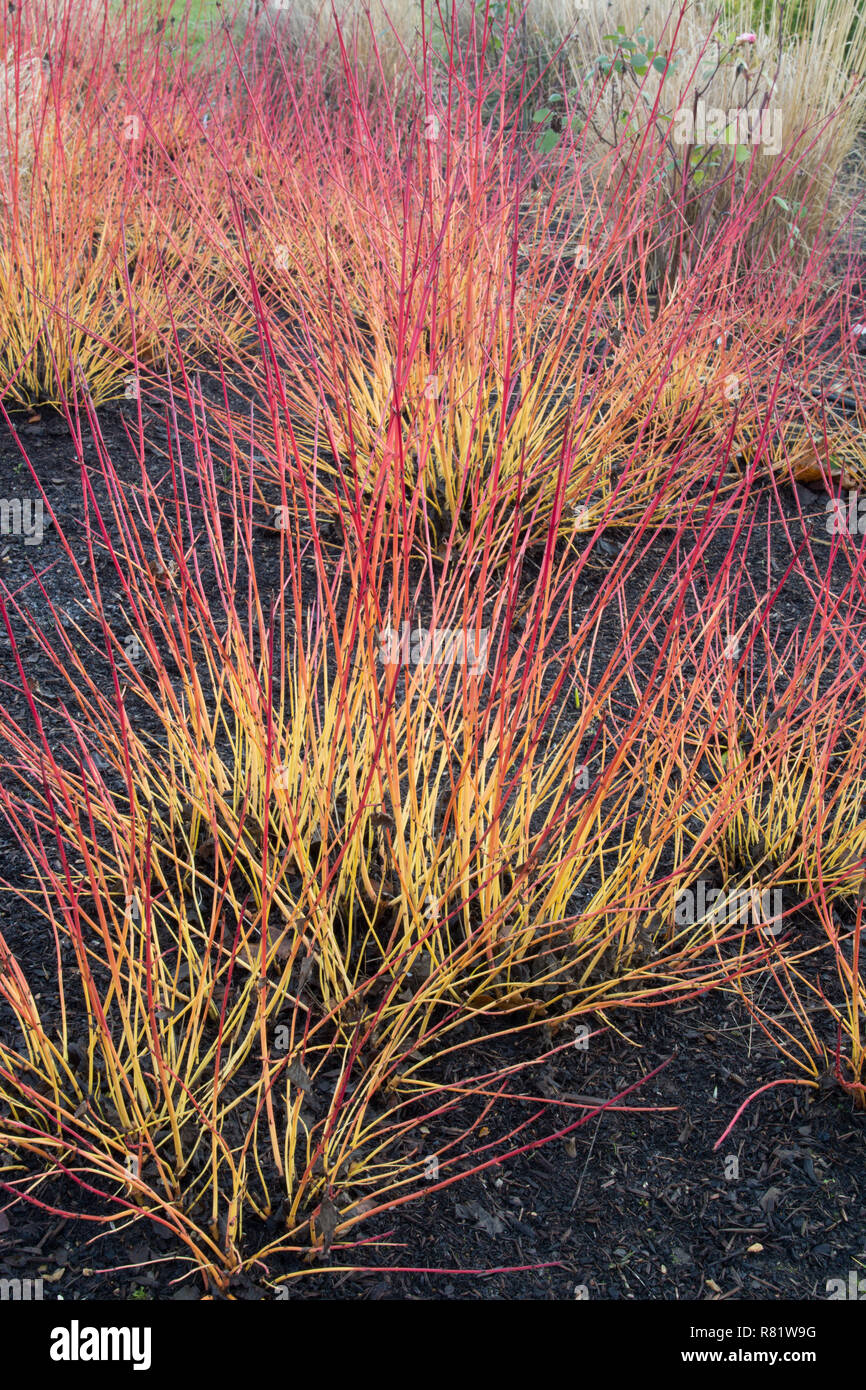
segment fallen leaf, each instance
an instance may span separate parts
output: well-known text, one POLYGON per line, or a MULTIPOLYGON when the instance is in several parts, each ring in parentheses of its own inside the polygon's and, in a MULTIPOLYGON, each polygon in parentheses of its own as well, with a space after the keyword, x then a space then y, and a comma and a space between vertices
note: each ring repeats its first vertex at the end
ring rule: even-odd
POLYGON ((322 1202, 315 1220, 316 1229, 323 1239, 322 1253, 327 1255, 330 1249, 331 1243, 339 1221, 339 1213, 333 1202, 326 1196, 322 1202))
POLYGON ((759 1205, 766 1214, 771 1214, 777 1205, 782 1194, 782 1190, 772 1185, 763 1195, 759 1200, 759 1205))
POLYGON ((487 1211, 477 1202, 455 1204, 455 1214, 462 1219, 475 1221, 475 1230, 480 1230, 491 1236, 502 1235, 506 1229, 504 1221, 499 1217, 487 1211))
POLYGON ((809 462, 793 466, 793 474, 796 481, 801 484, 819 483, 826 487, 827 475, 831 470, 815 462, 809 462))
POLYGON ((754 1243, 747 1247, 747 1253, 761 1253, 764 1248, 762 1244, 758 1242, 754 1242, 754 1243))
POLYGON ((311 951, 307 955, 301 964, 299 974, 297 991, 300 995, 307 983, 313 970, 315 964, 318 959, 316 953, 311 951))
POLYGON ((373 1198, 364 1198, 352 1204, 352 1206, 346 1210, 353 1215, 366 1214, 374 1209, 377 1201, 373 1198))
POLYGON ((301 1090, 310 1092, 313 1088, 313 1083, 308 1073, 299 1060, 295 1059, 287 1069, 286 1076, 301 1090))

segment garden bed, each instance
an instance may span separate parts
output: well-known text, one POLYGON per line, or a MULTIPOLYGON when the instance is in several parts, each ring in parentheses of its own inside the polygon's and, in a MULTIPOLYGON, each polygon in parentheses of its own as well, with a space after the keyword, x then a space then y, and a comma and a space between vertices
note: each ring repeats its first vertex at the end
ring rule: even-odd
MULTIPOLYGON (((677 141, 666 104, 682 98, 684 50, 622 27, 587 71, 579 38, 553 42, 498 13, 428 40, 418 82, 381 36, 355 52, 258 23, 192 45, 133 5, 124 30, 47 26, 56 57, 36 74, 31 34, 13 7, 5 21, 11 62, 44 120, 7 130, 0 463, 0 812, 0 1269, 66 1299, 495 1298, 723 1300, 834 1297, 866 1253, 861 1201, 866 1086, 860 941, 866 894, 864 551, 866 481, 862 245, 829 180, 851 160, 860 89, 827 82, 826 106, 773 148, 677 141)), ((823 0, 811 29, 712 38, 712 65, 688 98, 794 101, 792 76, 806 51, 861 63, 844 0, 823 0)))

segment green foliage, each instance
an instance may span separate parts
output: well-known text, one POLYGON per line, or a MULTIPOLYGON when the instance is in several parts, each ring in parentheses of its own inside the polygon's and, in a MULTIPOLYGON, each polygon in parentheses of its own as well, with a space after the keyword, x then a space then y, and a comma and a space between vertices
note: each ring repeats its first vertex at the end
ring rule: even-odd
POLYGON ((668 60, 654 45, 654 40, 648 38, 639 30, 633 38, 629 37, 623 25, 618 25, 615 33, 603 36, 606 42, 614 42, 617 46, 616 56, 611 58, 601 54, 596 60, 596 67, 605 75, 612 71, 622 75, 629 67, 636 77, 644 77, 651 65, 659 73, 664 73, 668 65, 668 60))
MULTIPOLYGON (((784 28, 789 35, 802 37, 811 30, 814 8, 814 0, 787 0, 784 12, 784 28)), ((761 27, 768 32, 777 32, 781 10, 778 0, 751 0, 749 11, 749 26, 756 30, 761 27)), ((741 20, 739 7, 729 0, 725 8, 726 19, 731 26, 736 26, 741 20)))
MULTIPOLYGON (((605 41, 617 44, 614 56, 602 54, 597 57, 591 70, 606 78, 613 72, 620 76, 629 75, 640 82, 651 68, 662 74, 675 65, 675 60, 670 59, 655 46, 655 42, 639 29, 633 38, 627 34, 624 26, 619 24, 615 33, 604 35, 605 41)), ((547 97, 548 105, 538 109, 532 114, 532 121, 545 127, 536 141, 535 150, 546 154, 556 146, 564 129, 564 119, 558 108, 563 101, 562 94, 554 93, 547 97)), ((572 125, 578 129, 582 126, 584 117, 577 113, 572 119, 572 125)), ((629 135, 638 133, 627 127, 623 133, 629 135)))

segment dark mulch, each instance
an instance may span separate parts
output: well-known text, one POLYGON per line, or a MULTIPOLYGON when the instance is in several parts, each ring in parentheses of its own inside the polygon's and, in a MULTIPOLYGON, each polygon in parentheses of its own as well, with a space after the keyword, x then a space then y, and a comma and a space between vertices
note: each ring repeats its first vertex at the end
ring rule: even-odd
MULTIPOLYGON (((544 1123, 549 1132, 567 1127, 582 1112, 554 1103, 571 1097, 607 1099, 670 1058, 665 1069, 621 1104, 661 1108, 653 1113, 599 1112, 573 1133, 371 1221, 364 1233, 382 1243, 360 1252, 331 1251, 330 1261, 287 1285, 289 1298, 377 1299, 762 1300, 828 1298, 828 1281, 866 1273, 866 1129, 837 1088, 778 1087, 755 1100, 717 1152, 713 1147, 746 1097, 759 1086, 786 1074, 777 1054, 750 1024, 739 1002, 718 993, 678 1008, 640 1012, 616 1020, 625 1037, 610 1031, 593 1036, 586 1050, 570 1048, 520 1089, 552 1104, 544 1123), (366 1267, 364 1273, 331 1272, 346 1256, 366 1267), (381 1266, 401 1266, 411 1272, 383 1272, 381 1266), (483 1272, 530 1265, 517 1273, 483 1272)), ((0 1268, 7 1277, 44 1277, 46 1299, 200 1298, 201 1285, 170 1258, 177 1248, 152 1225, 94 1238, 92 1229, 18 1206, 0 1240, 0 1268)), ((274 1299, 268 1285, 245 1276, 232 1291, 240 1299, 274 1299)), ((525 1109, 506 1103, 499 1124, 524 1118, 525 1109)), ((54 1195, 78 1205, 82 1199, 58 1183, 54 1195)), ((271 1280, 292 1268, 276 1259, 270 1266, 271 1280)), ((428 1143, 435 1148, 444 1136, 432 1131, 428 1143)))
MULTIPOLYGON (((544 1067, 525 1073, 514 1088, 530 1099, 504 1103, 494 1125, 500 1134, 546 1105, 536 1129, 515 1143, 574 1124, 586 1099, 606 1101, 666 1061, 658 1075, 622 1102, 629 1107, 663 1107, 650 1113, 603 1111, 572 1133, 369 1222, 366 1250, 338 1251, 285 1286, 290 1297, 355 1299, 575 1299, 819 1299, 827 1297, 827 1281, 866 1267, 866 1218, 863 1214, 864 1122, 837 1088, 777 1087, 754 1102, 717 1153, 714 1145, 742 1102, 759 1086, 793 1072, 751 1023, 738 999, 719 993, 678 1007, 612 1015, 617 1030, 594 1034, 586 1050, 571 1046, 544 1067), (331 1268, 346 1261, 366 1265, 365 1273, 338 1273, 331 1268), (521 1273, 482 1272, 527 1265, 521 1273)), ((0 1276, 44 1277, 46 1299, 199 1298, 203 1290, 171 1240, 152 1224, 98 1235, 95 1227, 17 1205, 0 1224, 0 1276)), ((22 440, 67 533, 73 535, 82 507, 78 465, 63 420, 47 410, 36 424, 21 424, 22 440)), ((35 569, 53 602, 69 604, 75 591, 71 567, 50 532, 40 546, 26 547, 21 537, 0 537, 0 575, 44 621, 49 606, 32 577, 35 569)), ((758 525, 744 560, 760 593, 779 579, 791 557, 774 499, 756 498, 758 525)), ((40 919, 1 897, 2 930, 32 979, 44 949, 40 919)), ((782 489, 781 504, 796 542, 805 526, 818 545, 826 542, 824 497, 782 489)), ((0 497, 32 495, 32 485, 5 426, 0 432, 0 497)), ((806 586, 792 575, 775 608, 785 635, 809 622, 811 600, 806 586)), ((136 474, 123 426, 124 408, 101 411, 102 434, 116 464, 136 474)), ((43 655, 25 641, 21 653, 29 679, 49 701, 58 681, 43 655)), ((39 1192, 46 1205, 88 1211, 72 1184, 56 1181, 39 1192)), ((0 877, 13 881, 28 870, 22 852, 8 843, 0 847, 0 877)), ((480 1038, 472 1062, 479 1069, 510 1059, 507 1047, 480 1038)), ((241 1299, 275 1298, 263 1280, 245 1277, 233 1291, 241 1299)), ((276 563, 263 537, 256 567, 264 587, 276 563)), ((19 683, 6 641, 0 651, 0 679, 19 683)), ((108 614, 119 599, 106 561, 108 614)), ((268 1272, 272 1281, 292 1268, 274 1260, 268 1272)), ((445 1136, 433 1130, 424 1141, 433 1151, 445 1136)), ((612 622, 605 657, 616 643, 617 625, 612 622)))

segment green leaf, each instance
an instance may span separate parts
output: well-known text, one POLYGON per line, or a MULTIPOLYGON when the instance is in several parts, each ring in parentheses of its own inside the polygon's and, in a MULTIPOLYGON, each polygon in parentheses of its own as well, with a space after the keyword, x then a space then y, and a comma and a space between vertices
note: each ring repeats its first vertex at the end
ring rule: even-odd
POLYGON ((532 121, 538 123, 547 119, 551 114, 550 108, 542 108, 535 111, 532 116, 532 121))
POLYGON ((557 144, 560 138, 557 132, 550 130, 543 134, 537 142, 535 147, 538 152, 543 153, 547 153, 553 149, 557 144))
POLYGON ((664 72, 667 66, 667 61, 663 56, 658 56, 653 59, 652 65, 657 72, 664 72))
POLYGON ((738 165, 750 160, 750 151, 748 146, 740 144, 737 144, 735 152, 735 159, 738 165))
POLYGON ((647 72, 648 64, 643 58, 633 60, 632 65, 635 75, 642 76, 647 72))

